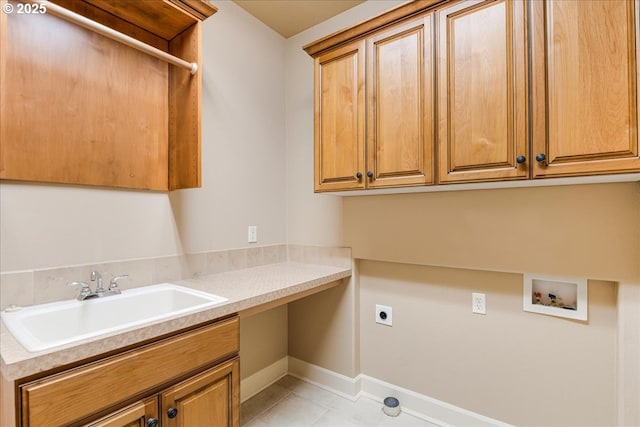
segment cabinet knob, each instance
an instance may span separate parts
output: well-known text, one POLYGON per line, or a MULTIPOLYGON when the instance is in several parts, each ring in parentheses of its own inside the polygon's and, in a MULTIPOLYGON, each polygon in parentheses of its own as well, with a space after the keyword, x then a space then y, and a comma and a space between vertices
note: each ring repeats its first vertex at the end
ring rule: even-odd
POLYGON ((543 153, 538 153, 535 158, 537 162, 541 162, 539 163, 545 162, 546 159, 546 155, 543 153))
POLYGON ((356 174, 356 178, 359 180, 361 179, 363 175, 362 174, 362 173, 358 171, 356 174))
POLYGON ((159 423, 158 419, 154 418, 149 418, 147 421, 146 426, 149 427, 158 427, 159 423))
POLYGON ((371 179, 371 177, 372 179, 374 175, 372 171, 367 171, 367 177, 371 179))
POLYGON ((519 156, 516 158, 516 162, 519 164, 524 164, 526 161, 526 157, 524 156, 519 156))
POLYGON ((167 414, 170 419, 171 419, 176 417, 178 413, 178 410, 175 408, 170 408, 167 410, 167 414))

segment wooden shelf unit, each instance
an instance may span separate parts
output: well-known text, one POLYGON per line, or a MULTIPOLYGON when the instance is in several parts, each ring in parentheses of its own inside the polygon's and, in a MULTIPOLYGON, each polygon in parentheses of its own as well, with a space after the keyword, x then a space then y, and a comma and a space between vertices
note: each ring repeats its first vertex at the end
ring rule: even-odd
MULTIPOLYGON (((162 191, 201 187, 201 68, 195 75, 50 14, 3 14, 0 18, 0 179, 101 186, 162 191)), ((201 21, 216 12, 216 8, 204 0, 149 0, 142 2, 126 0, 52 0, 58 5, 175 56, 201 65, 201 21)))

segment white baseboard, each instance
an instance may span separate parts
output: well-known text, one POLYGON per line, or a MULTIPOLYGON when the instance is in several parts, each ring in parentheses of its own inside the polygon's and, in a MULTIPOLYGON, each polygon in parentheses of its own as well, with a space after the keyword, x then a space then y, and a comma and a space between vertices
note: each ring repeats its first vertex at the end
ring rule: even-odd
POLYGON ((506 427, 511 425, 430 397, 365 375, 361 375, 362 395, 380 402, 386 397, 391 396, 395 397, 399 400, 402 411, 435 424, 445 426, 506 427))
POLYGON ((288 374, 288 357, 283 357, 283 358, 255 373, 241 381, 240 389, 241 393, 240 399, 242 403, 247 400, 288 374))
POLYGON ((399 399, 402 411, 435 424, 443 426, 460 426, 505 427, 511 425, 456 406, 362 374, 352 378, 343 375, 289 356, 289 374, 333 392, 348 399, 355 400, 361 395, 382 402, 385 397, 392 396, 399 399))
POLYGON ((293 376, 328 390, 334 393, 351 400, 356 400, 360 393, 361 388, 360 381, 360 376, 353 378, 348 377, 330 370, 309 363, 293 357, 289 356, 289 375, 293 376))

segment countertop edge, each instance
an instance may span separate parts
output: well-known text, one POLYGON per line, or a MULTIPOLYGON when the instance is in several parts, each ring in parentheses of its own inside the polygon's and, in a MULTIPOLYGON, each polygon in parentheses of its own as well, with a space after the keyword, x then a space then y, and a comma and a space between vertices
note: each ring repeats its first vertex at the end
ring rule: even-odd
POLYGON ((172 283, 228 297, 228 301, 207 309, 124 330, 96 338, 36 353, 27 352, 2 324, 0 334, 0 371, 5 381, 12 381, 71 364, 141 342, 153 339, 197 325, 303 293, 352 276, 352 268, 290 262, 285 262, 175 281, 172 283))

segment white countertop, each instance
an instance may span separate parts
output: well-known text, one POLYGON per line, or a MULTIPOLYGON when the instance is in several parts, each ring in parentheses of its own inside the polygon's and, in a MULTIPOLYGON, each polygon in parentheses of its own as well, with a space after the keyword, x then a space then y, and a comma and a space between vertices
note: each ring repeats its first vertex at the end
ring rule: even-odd
POLYGON ((1 362, 0 369, 5 380, 11 381, 108 352, 146 340, 154 338, 228 315, 254 309, 264 304, 275 303, 279 300, 284 302, 297 295, 301 296, 330 283, 351 276, 351 268, 288 262, 250 268, 173 282, 180 285, 222 296, 229 300, 219 305, 197 312, 167 319, 141 326, 123 330, 91 339, 35 353, 28 352, 21 346, 2 323, 0 333, 0 350, 1 362))

